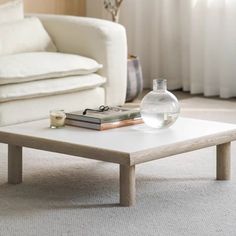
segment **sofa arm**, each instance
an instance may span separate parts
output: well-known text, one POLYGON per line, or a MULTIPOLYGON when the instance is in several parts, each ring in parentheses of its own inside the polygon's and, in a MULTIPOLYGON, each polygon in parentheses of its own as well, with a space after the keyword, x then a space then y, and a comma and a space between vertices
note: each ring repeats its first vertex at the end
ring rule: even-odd
POLYGON ((98 63, 103 64, 103 68, 97 73, 107 78, 107 82, 105 86, 106 94, 106 105, 113 106, 124 104, 126 94, 127 78, 127 47, 126 32, 124 27, 118 24, 109 21, 91 18, 69 16, 47 15, 37 15, 52 38, 55 44, 60 52, 78 54, 91 58, 97 61, 98 63))

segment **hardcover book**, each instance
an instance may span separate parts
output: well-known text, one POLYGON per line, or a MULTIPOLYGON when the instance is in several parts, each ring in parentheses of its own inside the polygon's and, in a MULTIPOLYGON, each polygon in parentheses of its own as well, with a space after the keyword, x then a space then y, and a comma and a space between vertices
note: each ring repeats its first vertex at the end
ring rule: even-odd
POLYGON ((89 111, 84 115, 83 116, 83 111, 81 111, 66 113, 66 118, 69 119, 94 123, 98 124, 116 122, 116 121, 127 120, 133 119, 142 117, 141 116, 140 111, 139 109, 135 109, 116 107, 111 107, 109 110, 101 112, 97 111, 89 111))

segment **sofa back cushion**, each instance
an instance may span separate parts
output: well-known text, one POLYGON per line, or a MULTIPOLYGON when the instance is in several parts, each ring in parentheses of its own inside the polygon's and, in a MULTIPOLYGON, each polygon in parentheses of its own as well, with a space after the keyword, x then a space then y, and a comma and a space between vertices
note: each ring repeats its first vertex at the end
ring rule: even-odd
POLYGON ((4 56, 0 57, 0 85, 16 83, 21 83, 29 81, 48 79, 53 78, 57 78, 69 76, 82 75, 90 74, 95 72, 103 66, 98 64, 95 60, 77 55, 69 54, 58 53, 42 52, 37 52, 35 53, 26 53, 4 56))
POLYGON ((33 18, 28 18, 21 20, 13 22, 0 24, 0 56, 5 55, 20 53, 29 52, 35 52, 44 51, 55 52, 56 48, 42 24, 38 18, 32 17, 33 18))
POLYGON ((18 0, 4 1, 0 0, 0 24, 2 23, 11 22, 13 21, 22 20, 24 17, 23 5, 23 1, 22 0, 18 0))

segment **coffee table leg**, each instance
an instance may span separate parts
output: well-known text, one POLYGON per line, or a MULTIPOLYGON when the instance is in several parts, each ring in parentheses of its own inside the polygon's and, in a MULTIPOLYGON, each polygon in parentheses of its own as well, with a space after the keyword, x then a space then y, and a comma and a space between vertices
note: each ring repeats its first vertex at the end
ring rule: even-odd
POLYGON ((230 172, 231 166, 230 167, 231 151, 231 143, 229 142, 230 143, 226 143, 218 145, 217 146, 217 168, 216 170, 217 180, 229 180, 230 178, 231 170, 230 172))
POLYGON ((22 147, 8 144, 8 183, 11 184, 18 184, 22 182, 22 147))
POLYGON ((120 205, 123 206, 130 206, 135 205, 135 166, 128 166, 120 165, 120 205))

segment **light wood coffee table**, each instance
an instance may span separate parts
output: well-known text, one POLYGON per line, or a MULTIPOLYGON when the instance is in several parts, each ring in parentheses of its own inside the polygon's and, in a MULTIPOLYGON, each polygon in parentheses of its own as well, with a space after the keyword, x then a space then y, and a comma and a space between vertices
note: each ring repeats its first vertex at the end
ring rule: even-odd
POLYGON ((130 206, 135 204, 135 165, 154 160, 182 153, 217 145, 217 151, 216 155, 217 159, 216 176, 217 180, 228 180, 230 177, 230 142, 236 139, 236 125, 183 118, 179 118, 177 122, 169 129, 158 131, 149 129, 143 125, 139 125, 104 131, 97 131, 80 128, 71 127, 67 127, 60 129, 49 129, 49 120, 44 120, 4 127, 0 127, 0 142, 8 144, 8 182, 11 184, 18 184, 22 182, 22 147, 25 147, 66 154, 120 164, 120 204, 124 206, 130 206))

